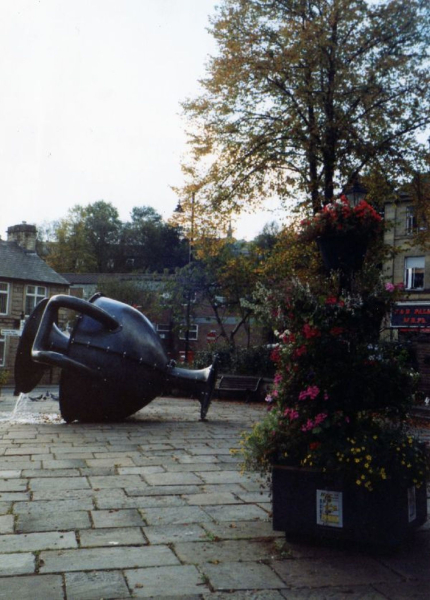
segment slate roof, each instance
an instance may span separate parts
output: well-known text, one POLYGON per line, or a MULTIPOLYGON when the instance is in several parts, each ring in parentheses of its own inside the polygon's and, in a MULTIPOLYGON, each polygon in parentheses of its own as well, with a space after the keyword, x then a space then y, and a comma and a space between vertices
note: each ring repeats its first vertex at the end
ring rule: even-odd
POLYGON ((166 279, 166 275, 160 274, 125 273, 62 273, 61 275, 72 285, 96 285, 100 279, 118 281, 135 281, 139 282, 146 281, 157 281, 166 279))
POLYGON ((16 242, 12 242, 0 240, 0 279, 10 279, 30 281, 35 283, 46 284, 53 284, 69 286, 69 282, 51 268, 35 253, 28 252, 19 246, 16 242))

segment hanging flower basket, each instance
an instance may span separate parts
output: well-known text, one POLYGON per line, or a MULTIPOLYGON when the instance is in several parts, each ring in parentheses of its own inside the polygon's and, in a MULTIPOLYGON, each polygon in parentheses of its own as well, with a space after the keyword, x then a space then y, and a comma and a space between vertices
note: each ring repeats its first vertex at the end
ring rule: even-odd
POLYGON ((342 196, 341 198, 326 205, 321 211, 309 218, 302 220, 298 237, 303 241, 307 242, 322 239, 336 239, 343 240, 338 243, 346 245, 350 237, 355 238, 356 243, 359 239, 363 245, 367 243, 382 231, 382 218, 369 203, 363 200, 354 207, 350 206, 346 197, 342 196))

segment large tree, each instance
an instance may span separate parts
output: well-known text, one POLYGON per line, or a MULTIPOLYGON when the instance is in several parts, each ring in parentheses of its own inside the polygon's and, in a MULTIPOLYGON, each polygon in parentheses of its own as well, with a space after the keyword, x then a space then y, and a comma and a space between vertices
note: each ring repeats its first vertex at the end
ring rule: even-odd
POLYGON ((142 267, 148 270, 161 272, 165 269, 172 270, 176 267, 182 267, 187 261, 188 257, 187 244, 181 237, 177 228, 163 221, 162 216, 153 208, 149 206, 142 206, 132 208, 130 221, 124 224, 121 244, 123 253, 127 256, 130 251, 134 254, 142 267))
POLYGON ((87 231, 85 226, 86 214, 86 208, 79 205, 74 205, 68 212, 66 217, 55 222, 45 226, 46 244, 48 251, 46 257, 47 263, 58 272, 83 273, 88 272, 97 271, 97 260, 87 235, 87 231))
POLYGON ((416 137, 430 123, 430 77, 429 73, 430 7, 428 0, 392 0, 378 1, 352 0, 223 0, 211 23, 211 31, 218 45, 218 52, 209 60, 201 96, 183 103, 190 122, 189 129, 193 160, 184 167, 189 182, 182 190, 185 197, 198 188, 200 202, 205 202, 220 215, 223 208, 238 210, 264 197, 276 196, 284 200, 293 197, 316 211, 338 191, 364 173, 392 179, 407 175, 411 164, 416 168, 424 152, 416 137))
POLYGON ((122 224, 119 218, 118 210, 110 203, 101 200, 88 205, 85 211, 85 218, 84 225, 88 241, 92 249, 92 252, 96 260, 98 272, 105 272, 110 258, 112 257, 112 250, 119 242, 122 228, 122 224))

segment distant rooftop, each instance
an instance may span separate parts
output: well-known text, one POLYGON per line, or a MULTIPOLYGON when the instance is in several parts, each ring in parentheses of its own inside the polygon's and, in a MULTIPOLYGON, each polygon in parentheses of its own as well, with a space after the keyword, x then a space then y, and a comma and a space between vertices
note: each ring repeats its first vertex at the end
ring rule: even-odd
POLYGON ((6 279, 10 279, 30 281, 36 283, 65 285, 69 285, 69 282, 45 263, 35 252, 30 252, 24 249, 14 241, 6 241, 0 240, 0 277, 6 279))

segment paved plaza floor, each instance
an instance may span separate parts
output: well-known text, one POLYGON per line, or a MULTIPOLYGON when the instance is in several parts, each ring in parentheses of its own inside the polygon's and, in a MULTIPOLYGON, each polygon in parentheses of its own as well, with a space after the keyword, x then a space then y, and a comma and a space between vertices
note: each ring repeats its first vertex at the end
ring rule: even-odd
POLYGON ((237 456, 230 449, 238 447, 239 434, 259 419, 265 406, 214 401, 204 422, 199 421, 199 403, 193 400, 161 397, 121 424, 64 424, 59 415, 58 403, 41 388, 19 402, 7 389, 0 398, 0 600, 76 600, 146 598, 292 600, 355 599, 392 600, 430 597, 430 527, 425 526, 393 553, 379 553, 359 549, 286 541, 284 534, 272 531, 270 497, 255 475, 241 475, 237 456))

